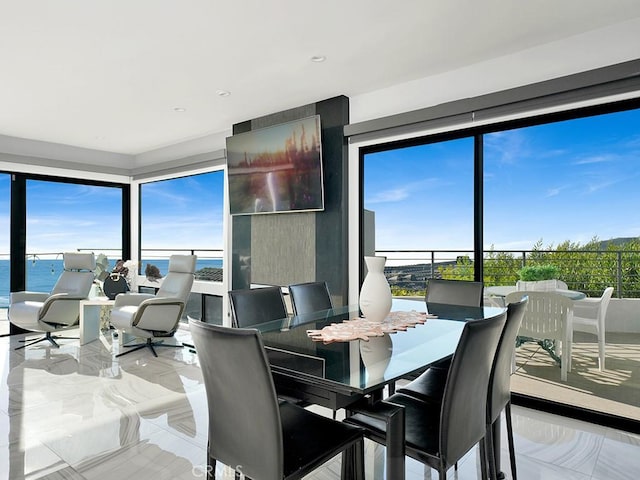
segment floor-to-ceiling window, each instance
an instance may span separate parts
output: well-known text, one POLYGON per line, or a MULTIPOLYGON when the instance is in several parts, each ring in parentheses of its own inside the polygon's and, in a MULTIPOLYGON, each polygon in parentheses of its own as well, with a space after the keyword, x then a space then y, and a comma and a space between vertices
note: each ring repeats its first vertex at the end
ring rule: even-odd
POLYGON ((9 326, 7 318, 7 310, 9 303, 10 279, 10 198, 11 178, 9 174, 0 174, 0 335, 9 334, 9 326))
MULTIPOLYGON (((156 269, 163 276, 167 270, 169 255, 174 254, 194 254, 198 256, 195 280, 221 282, 223 272, 224 170, 217 170, 211 172, 144 183, 140 184, 140 200, 141 274, 147 274, 156 269)), ((184 315, 190 315, 203 319, 207 310, 208 319, 220 324, 222 304, 219 298, 211 296, 202 297, 198 294, 192 294, 184 315)))
POLYGON ((122 256, 122 193, 120 189, 106 186, 28 179, 26 185, 26 211, 27 219, 26 242, 26 286, 28 290, 46 292, 51 290, 62 270, 62 256, 63 252, 88 251, 106 255, 112 268, 122 256))
POLYGON ((415 296, 424 296, 425 279, 435 276, 447 275, 445 268, 456 264, 467 265, 467 279, 472 280, 474 276, 472 260, 474 219, 473 177, 474 167, 474 141, 473 136, 451 140, 402 146, 385 146, 372 148, 363 153, 364 254, 377 254, 387 256, 387 274, 393 278, 392 289, 395 294, 415 296), (433 261, 437 261, 443 271, 438 272, 433 268, 433 261))
POLYGON ((516 349, 518 368, 511 383, 514 392, 547 399, 640 420, 640 362, 640 328, 630 314, 640 305, 640 212, 636 207, 640 202, 640 108, 498 131, 484 135, 484 230, 485 250, 491 250, 485 261, 486 284, 513 285, 522 265, 551 265, 555 270, 555 276, 569 287, 597 299, 607 287, 614 287, 614 297, 607 309, 605 321, 605 369, 599 371, 597 332, 576 331, 573 336, 572 366, 567 381, 561 381, 557 362, 537 342, 526 342, 516 349))
MULTIPOLYGON (((640 302, 640 216, 636 207, 640 194, 640 111, 637 100, 470 128, 462 131, 362 147, 362 251, 386 255, 395 262, 385 270, 395 295, 423 295, 427 277, 472 279, 479 266, 474 256, 474 245, 483 251, 482 271, 485 286, 515 286, 524 266, 550 264, 560 282, 595 299, 610 285, 615 293, 607 311, 605 369, 599 371, 597 335, 576 331, 569 380, 561 382, 559 362, 536 343, 526 342, 517 348, 517 370, 512 382, 514 392, 526 396, 639 421, 640 331, 635 313, 640 302), (456 143, 467 145, 456 158, 467 158, 466 163, 451 163, 443 152, 456 143), (423 148, 426 153, 416 169, 414 154, 423 148), (481 178, 474 178, 474 166, 482 165, 481 178), (456 251, 447 258, 439 257, 443 251, 456 251), (481 248, 473 242, 482 238, 481 248), (472 207, 475 194, 476 216, 472 207)), ((500 297, 486 298, 499 304, 500 297)))
MULTIPOLYGON (((67 251, 92 251, 98 256, 103 253, 113 266, 118 258, 129 255, 129 185, 120 183, 74 178, 65 178, 23 173, 9 174, 10 218, 9 224, 10 278, 10 291, 29 290, 47 292, 51 290, 62 270, 62 254, 67 251)), ((18 332, 18 327, 10 326, 11 333, 18 332)))

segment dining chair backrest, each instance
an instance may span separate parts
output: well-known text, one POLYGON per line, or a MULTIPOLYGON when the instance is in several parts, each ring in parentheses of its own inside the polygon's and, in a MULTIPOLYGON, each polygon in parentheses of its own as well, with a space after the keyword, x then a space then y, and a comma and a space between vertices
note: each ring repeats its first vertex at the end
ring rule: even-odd
POLYGON ((495 421, 510 400, 511 391, 510 387, 510 383, 512 371, 512 362, 515 349, 515 344, 525 311, 527 301, 529 297, 524 297, 519 301, 508 304, 507 311, 506 322, 499 340, 490 378, 491 389, 489 393, 487 416, 491 424, 495 421))
POLYGON ((294 315, 299 315, 324 310, 331 309, 333 305, 326 282, 311 282, 289 285, 288 289, 290 295, 294 315))
POLYGON ((569 339, 567 325, 568 315, 572 312, 573 302, 570 298, 558 293, 541 291, 519 291, 508 294, 506 298, 507 304, 518 302, 524 297, 528 297, 528 301, 526 305, 525 312, 519 331, 519 335, 536 339, 550 339, 562 341, 569 339))
POLYGON ((251 289, 233 290, 229 291, 229 296, 232 315, 232 323, 234 327, 243 328, 274 320, 286 318, 287 314, 286 308, 280 287, 275 286, 273 287, 267 287, 251 289))
POLYGON ((250 478, 283 479, 283 442, 280 412, 270 369, 261 338, 255 329, 226 328, 190 319, 189 324, 201 367, 208 404, 209 420, 209 456, 239 471, 250 478))
POLYGON ((466 322, 451 362, 442 400, 440 423, 440 455, 445 464, 452 465, 485 436, 486 409, 491 371, 499 339, 506 321, 506 311, 494 317, 466 322))
POLYGON ((561 368, 560 373, 560 381, 567 381, 568 373, 571 369, 572 342, 573 330, 572 320, 573 316, 573 300, 559 293, 538 291, 525 291, 521 292, 514 292, 507 295, 506 300, 507 304, 519 301, 523 297, 527 295, 528 299, 518 335, 526 338, 538 340, 554 340, 559 342, 558 352, 562 354, 559 358, 561 368))
POLYGON ((481 307, 483 300, 483 282, 456 280, 434 279, 429 279, 427 283, 427 289, 425 299, 427 303, 450 304, 475 307, 481 307))

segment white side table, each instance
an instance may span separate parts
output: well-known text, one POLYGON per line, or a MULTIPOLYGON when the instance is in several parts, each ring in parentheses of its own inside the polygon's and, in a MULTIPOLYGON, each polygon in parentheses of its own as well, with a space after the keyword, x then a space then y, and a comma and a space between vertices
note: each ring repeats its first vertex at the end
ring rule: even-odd
POLYGON ((100 334, 100 311, 103 306, 113 306, 115 301, 105 297, 96 297, 80 301, 79 313, 80 345, 83 345, 98 339, 100 334))

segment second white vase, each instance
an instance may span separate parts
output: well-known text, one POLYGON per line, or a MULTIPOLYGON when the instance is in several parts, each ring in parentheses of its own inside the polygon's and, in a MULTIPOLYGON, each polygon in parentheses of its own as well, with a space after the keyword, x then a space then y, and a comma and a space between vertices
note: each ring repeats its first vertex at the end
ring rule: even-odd
POLYGON ((365 319, 376 322, 380 322, 384 320, 391 310, 392 298, 390 287, 388 282, 384 274, 384 268, 386 261, 386 257, 378 256, 365 256, 365 261, 368 271, 362 286, 359 299, 359 305, 365 319))

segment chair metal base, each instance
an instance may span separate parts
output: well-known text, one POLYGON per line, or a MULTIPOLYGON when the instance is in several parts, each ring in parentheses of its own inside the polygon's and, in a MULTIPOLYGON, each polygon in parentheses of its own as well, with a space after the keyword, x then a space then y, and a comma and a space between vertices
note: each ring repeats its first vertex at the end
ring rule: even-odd
POLYGON ((116 358, 136 351, 145 348, 149 348, 155 357, 158 357, 154 347, 163 347, 182 348, 185 346, 181 344, 174 345, 172 344, 165 344, 161 341, 153 342, 152 338, 148 338, 146 343, 129 345, 123 345, 123 348, 131 348, 131 350, 117 354, 116 358))
POLYGON ((18 340, 25 343, 24 345, 15 348, 15 350, 23 349, 27 347, 41 342, 47 340, 54 346, 59 349, 60 345, 54 340, 59 339, 79 339, 79 337, 54 336, 50 332, 46 332, 44 337, 42 337, 36 340, 30 341, 28 339, 18 340), (26 342, 31 342, 27 344, 26 342))

